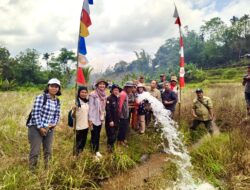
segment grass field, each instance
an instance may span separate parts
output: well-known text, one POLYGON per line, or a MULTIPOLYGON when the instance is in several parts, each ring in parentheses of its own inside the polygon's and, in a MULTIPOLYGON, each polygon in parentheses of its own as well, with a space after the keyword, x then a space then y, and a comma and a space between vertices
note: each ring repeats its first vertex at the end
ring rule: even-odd
MULTIPOLYGON (((1 92, 0 95, 0 163, 0 189, 91 189, 99 189, 102 181, 124 171, 128 170, 138 164, 142 155, 146 153, 154 153, 159 151, 159 144, 161 143, 160 134, 154 131, 154 129, 149 129, 145 135, 139 135, 131 130, 129 137, 129 148, 118 148, 113 155, 106 152, 106 140, 105 131, 102 129, 101 146, 101 151, 106 156, 99 162, 95 161, 88 145, 81 157, 75 159, 72 155, 73 141, 73 131, 67 127, 67 115, 68 111, 73 104, 74 94, 74 90, 64 90, 62 96, 60 97, 62 105, 62 115, 60 123, 56 130, 53 147, 53 159, 49 170, 43 170, 42 158, 39 169, 35 173, 31 173, 28 169, 28 160, 29 146, 27 138, 27 129, 25 126, 25 120, 31 108, 35 96, 41 92, 30 90, 15 92, 1 92)), ((246 116, 245 105, 243 94, 243 88, 240 84, 232 83, 226 84, 210 84, 204 85, 205 94, 212 98, 215 108, 216 122, 222 132, 219 136, 206 139, 199 147, 191 151, 192 161, 194 168, 194 175, 206 180, 223 189, 245 189, 250 188, 250 156, 249 147, 250 127, 248 121, 244 120, 246 116)), ((207 132, 202 128, 195 132, 190 132, 189 128, 192 119, 190 112, 192 101, 195 95, 193 90, 196 85, 185 89, 183 93, 180 129, 184 134, 186 146, 191 145, 207 132)), ((174 180, 176 176, 168 175, 175 167, 168 163, 164 168, 163 175, 150 180, 147 184, 144 189, 159 189, 165 185, 167 180, 174 180)))

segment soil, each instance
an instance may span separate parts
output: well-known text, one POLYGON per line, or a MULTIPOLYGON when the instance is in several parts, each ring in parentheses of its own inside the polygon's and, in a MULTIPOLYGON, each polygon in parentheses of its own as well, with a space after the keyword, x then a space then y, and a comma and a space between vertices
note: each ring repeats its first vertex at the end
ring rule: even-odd
POLYGON ((119 190, 132 189, 136 189, 141 186, 148 181, 149 178, 159 175, 162 173, 162 168, 167 160, 166 154, 164 153, 157 153, 152 155, 151 155, 147 161, 130 170, 127 172, 119 174, 117 176, 110 179, 103 184, 101 189, 104 190, 119 190))

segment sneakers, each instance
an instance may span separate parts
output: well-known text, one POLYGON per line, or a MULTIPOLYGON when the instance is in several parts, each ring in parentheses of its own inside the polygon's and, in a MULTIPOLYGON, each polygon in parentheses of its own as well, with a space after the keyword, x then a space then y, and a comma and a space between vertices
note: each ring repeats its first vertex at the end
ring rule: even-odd
POLYGON ((103 157, 101 153, 100 152, 96 152, 96 157, 101 158, 103 157))

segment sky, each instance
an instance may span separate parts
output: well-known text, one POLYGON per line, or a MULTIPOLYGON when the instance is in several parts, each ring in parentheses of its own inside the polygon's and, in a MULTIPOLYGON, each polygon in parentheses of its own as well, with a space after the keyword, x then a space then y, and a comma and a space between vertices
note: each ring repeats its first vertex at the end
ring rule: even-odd
MULTIPOLYGON (((92 24, 89 29, 90 34, 86 39, 86 43, 88 52, 87 57, 95 72, 104 71, 109 65, 112 66, 121 60, 129 62, 136 58, 134 52, 144 49, 153 57, 160 46, 169 38, 178 37, 178 27, 174 23, 175 19, 173 18, 174 8, 174 0, 94 0, 94 5, 90 5, 92 24)), ((14 56, 28 48, 35 48, 40 54, 55 52, 64 47, 68 49, 76 50, 78 37, 81 10, 83 0, 0 0, 0 46, 4 46, 10 51, 12 56, 14 56)), ((206 21, 214 17, 218 16, 228 24, 233 15, 239 17, 245 14, 250 14, 249 0, 175 0, 183 26, 188 26, 189 29, 198 31, 200 26, 206 21)))

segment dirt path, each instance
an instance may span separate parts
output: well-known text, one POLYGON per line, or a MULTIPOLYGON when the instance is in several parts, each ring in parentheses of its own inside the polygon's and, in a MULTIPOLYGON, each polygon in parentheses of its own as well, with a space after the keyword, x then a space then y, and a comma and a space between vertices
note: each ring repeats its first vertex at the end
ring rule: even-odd
MULTIPOLYGON (((147 161, 142 164, 137 166, 137 167, 130 170, 128 172, 122 173, 114 177, 103 183, 101 190, 121 190, 134 189, 138 189, 150 178, 161 174, 162 172, 162 168, 167 160, 167 157, 165 153, 158 153, 150 156, 150 157, 147 161)), ((203 137, 196 143, 187 149, 190 151, 193 149, 198 148, 206 139, 212 137, 208 134, 203 137)), ((221 134, 218 128, 214 122, 213 121, 214 136, 221 134)))
POLYGON ((106 182, 103 185, 101 189, 106 190, 116 190, 135 189, 141 186, 150 178, 157 175, 161 174, 163 165, 166 161, 166 154, 162 153, 158 153, 150 156, 149 160, 133 169, 132 169, 127 172, 120 174, 115 177, 110 179, 106 182))

